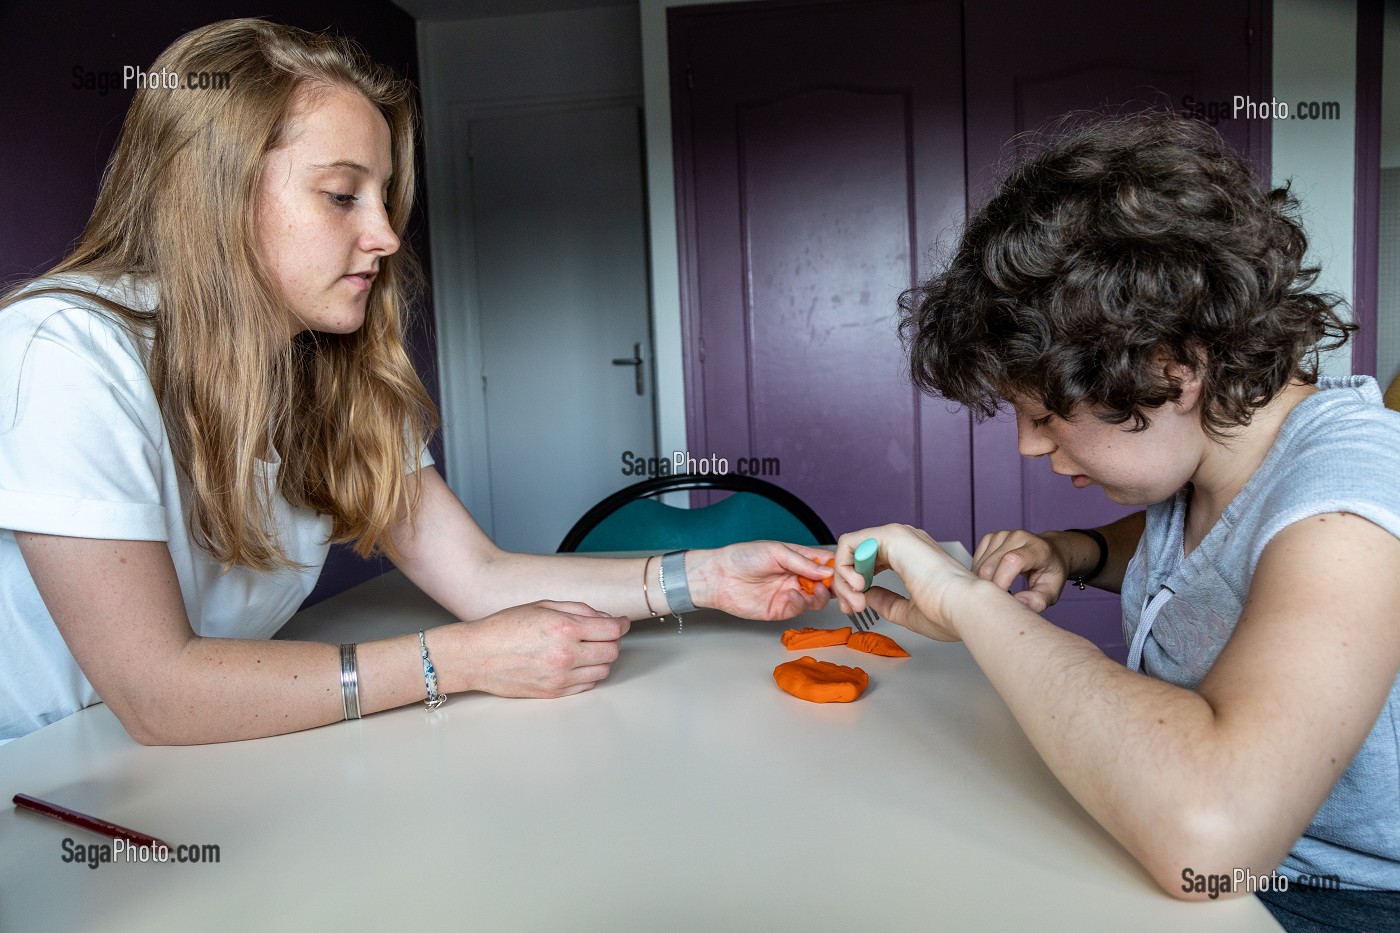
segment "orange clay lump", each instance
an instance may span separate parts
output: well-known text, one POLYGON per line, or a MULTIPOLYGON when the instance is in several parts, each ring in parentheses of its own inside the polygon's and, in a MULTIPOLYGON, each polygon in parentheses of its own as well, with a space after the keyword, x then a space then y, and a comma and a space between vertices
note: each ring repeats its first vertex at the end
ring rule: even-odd
POLYGON ((864 670, 816 660, 808 655, 799 659, 778 665, 773 672, 774 679, 781 689, 797 698, 817 703, 850 702, 858 698, 868 685, 868 676, 864 670))
POLYGON ((869 631, 852 633, 845 643, 847 646, 856 650, 875 655, 890 657, 910 657, 908 653, 891 638, 881 634, 869 631))
POLYGON ((845 645, 853 633, 850 627, 836 629, 819 629, 815 628, 789 629, 784 632, 781 641, 788 650, 800 650, 845 645))
MULTIPOLYGON (((819 581, 814 581, 805 577, 798 577, 798 583, 800 588, 809 595, 815 593, 815 587, 819 581)), ((814 561, 822 566, 826 566, 834 569, 834 556, 823 563, 814 561)), ((830 590, 830 585, 826 583, 822 583, 830 590)), ((835 580, 832 576, 829 580, 835 580)))

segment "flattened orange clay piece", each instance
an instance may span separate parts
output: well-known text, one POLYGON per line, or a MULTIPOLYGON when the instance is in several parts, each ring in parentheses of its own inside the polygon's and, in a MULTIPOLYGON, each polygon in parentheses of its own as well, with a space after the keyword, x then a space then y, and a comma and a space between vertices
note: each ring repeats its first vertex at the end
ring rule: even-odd
POLYGON ((805 656, 799 659, 778 665, 774 670, 774 679, 782 690, 800 699, 815 703, 850 702, 858 698, 868 685, 868 675, 864 670, 835 664, 805 656))
POLYGON ((876 655, 891 657, 910 657, 908 653, 892 639, 882 634, 871 632, 857 632, 852 634, 846 642, 847 646, 856 650, 876 655))
POLYGON ((838 629, 820 629, 816 628, 788 629, 782 635, 782 644, 790 650, 804 650, 825 647, 845 645, 852 634, 852 628, 847 627, 838 629))
MULTIPOLYGON (((816 584, 821 581, 814 581, 804 577, 799 577, 798 582, 801 589, 808 594, 814 594, 816 584)), ((823 564, 816 561, 813 562, 822 566, 826 566, 834 569, 834 556, 823 564)), ((835 579, 831 576, 830 581, 835 579)))

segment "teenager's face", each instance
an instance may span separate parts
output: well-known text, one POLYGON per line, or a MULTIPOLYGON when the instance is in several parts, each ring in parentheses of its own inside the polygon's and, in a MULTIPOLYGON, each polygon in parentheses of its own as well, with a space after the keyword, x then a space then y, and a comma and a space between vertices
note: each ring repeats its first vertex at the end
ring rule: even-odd
POLYGON ((1147 413, 1152 423, 1141 432, 1131 431, 1132 421, 1119 425, 1102 422, 1085 405, 1074 411, 1069 421, 1051 414, 1040 403, 1024 400, 1013 401, 1017 422, 1019 452, 1028 457, 1048 456, 1052 472, 1071 477, 1076 488, 1099 484, 1112 501, 1127 505, 1147 505, 1165 500, 1191 480, 1203 458, 1205 436, 1191 395, 1182 402, 1170 403, 1147 413))
POLYGON ((389 223, 385 203, 392 166, 390 134, 386 120, 361 93, 340 86, 303 96, 294 110, 285 143, 265 156, 257 207, 258 253, 274 279, 291 314, 289 334, 310 330, 333 333, 350 333, 362 326, 370 290, 383 258, 397 251, 400 244, 389 223))

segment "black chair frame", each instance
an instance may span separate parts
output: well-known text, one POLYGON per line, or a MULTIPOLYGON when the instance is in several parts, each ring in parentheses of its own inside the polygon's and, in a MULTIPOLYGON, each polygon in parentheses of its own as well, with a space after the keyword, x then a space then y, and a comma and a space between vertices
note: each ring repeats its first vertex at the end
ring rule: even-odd
POLYGON ((810 531, 819 544, 835 544, 836 540, 829 528, 808 505, 792 493, 766 480, 740 475, 675 474, 670 476, 660 476, 638 482, 606 497, 581 517, 566 535, 557 550, 561 553, 572 553, 588 534, 606 518, 629 502, 670 492, 692 490, 715 490, 752 493, 763 496, 786 509, 810 531))

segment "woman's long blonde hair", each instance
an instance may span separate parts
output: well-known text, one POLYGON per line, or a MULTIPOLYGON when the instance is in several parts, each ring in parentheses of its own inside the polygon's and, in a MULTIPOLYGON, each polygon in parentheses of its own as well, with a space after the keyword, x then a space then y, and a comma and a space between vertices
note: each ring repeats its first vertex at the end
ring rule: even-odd
MULTIPOLYGON (((123 307, 100 295, 86 295, 152 339, 148 369, 176 461, 191 483, 191 531, 218 561, 265 571, 293 565, 280 545, 269 492, 259 488, 257 464, 273 443, 282 458, 277 487, 289 502, 333 517, 332 541, 354 541, 361 556, 380 551, 396 557, 390 527, 409 514, 418 491, 408 478, 437 422, 436 412, 403 347, 403 318, 416 294, 419 273, 408 246, 380 260, 362 327, 350 334, 303 333, 287 342, 289 312, 257 252, 255 207, 264 156, 283 142, 298 94, 324 87, 353 87, 373 103, 389 124, 394 170, 387 198, 389 222, 402 241, 413 201, 415 117, 410 87, 347 40, 253 19, 215 23, 181 36, 152 64, 151 73, 227 75, 225 89, 138 89, 88 223, 74 251, 45 275, 80 272, 107 280, 131 273, 155 283, 159 302, 153 311, 123 307)), ((74 292, 67 286, 50 286, 22 293, 74 292)))

